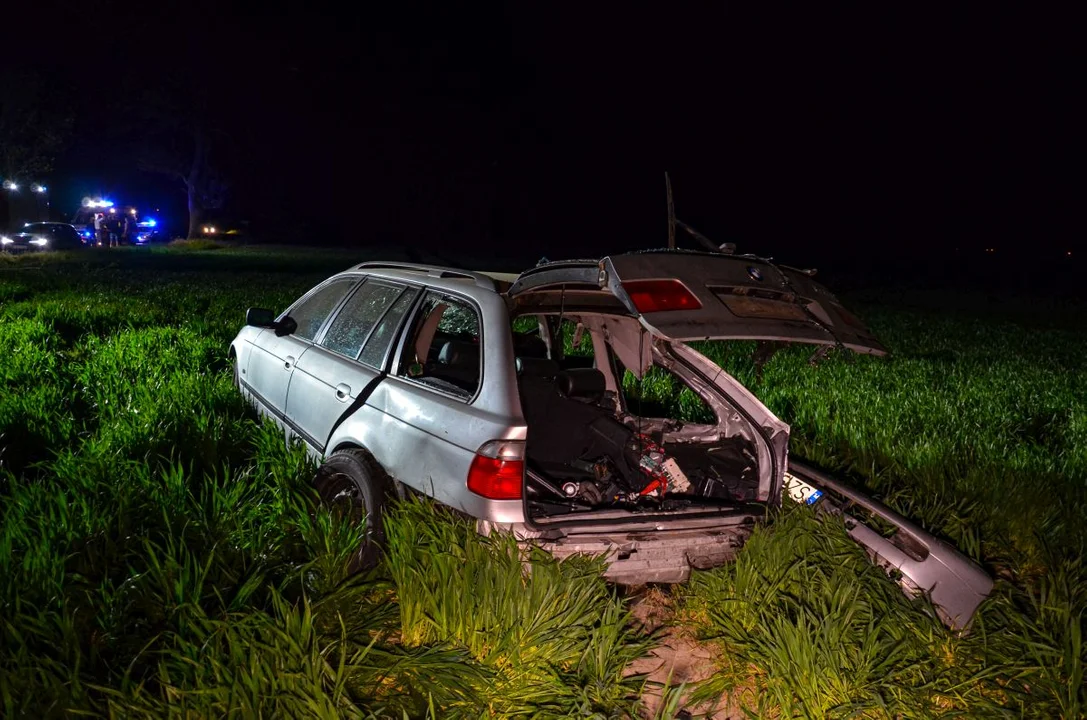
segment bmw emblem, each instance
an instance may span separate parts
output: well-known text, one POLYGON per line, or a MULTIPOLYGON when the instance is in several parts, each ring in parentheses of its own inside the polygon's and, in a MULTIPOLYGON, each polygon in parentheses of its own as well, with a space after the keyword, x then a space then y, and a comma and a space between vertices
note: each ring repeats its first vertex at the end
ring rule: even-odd
POLYGON ((757 281, 762 281, 763 277, 762 273, 757 267, 753 266, 748 266, 747 271, 750 277, 757 281))

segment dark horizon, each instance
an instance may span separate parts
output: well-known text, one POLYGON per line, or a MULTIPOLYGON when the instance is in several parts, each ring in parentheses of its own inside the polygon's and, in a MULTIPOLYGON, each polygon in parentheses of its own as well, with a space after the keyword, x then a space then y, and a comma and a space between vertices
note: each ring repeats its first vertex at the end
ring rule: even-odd
MULTIPOLYGON (((218 137, 215 159, 231 183, 225 211, 252 221, 257 239, 324 245, 401 245, 451 256, 566 257, 662 246, 667 242, 664 171, 671 172, 677 215, 716 241, 800 265, 866 257, 872 264, 934 253, 981 260, 986 247, 1005 255, 1026 249, 1057 260, 1083 248, 1084 115, 1075 91, 1084 66, 1067 18, 991 8, 917 13, 808 11, 753 19, 730 7, 704 14, 587 11, 540 13, 516 6, 357 9, 339 14, 300 9, 249 14, 196 5, 128 11, 111 2, 98 15, 109 19, 106 42, 91 37, 93 23, 50 23, 50 51, 43 54, 38 33, 23 33, 15 53, 18 67, 75 90, 75 131, 49 179, 58 214, 87 194, 109 193, 180 214, 184 198, 176 181, 139 171, 132 148, 141 138, 133 114, 149 91, 184 98, 198 92, 213 108, 218 137)), ((81 5, 62 3, 47 11, 74 17, 81 5)))

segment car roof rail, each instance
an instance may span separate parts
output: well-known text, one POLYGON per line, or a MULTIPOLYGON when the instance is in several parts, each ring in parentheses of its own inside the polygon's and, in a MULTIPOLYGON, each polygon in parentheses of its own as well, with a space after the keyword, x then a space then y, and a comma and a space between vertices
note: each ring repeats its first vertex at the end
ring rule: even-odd
POLYGON ((430 278, 447 279, 460 279, 473 280, 478 287, 490 290, 495 290, 495 283, 492 278, 480 273, 452 268, 414 263, 379 261, 367 261, 354 266, 351 270, 395 270, 423 274, 430 278))

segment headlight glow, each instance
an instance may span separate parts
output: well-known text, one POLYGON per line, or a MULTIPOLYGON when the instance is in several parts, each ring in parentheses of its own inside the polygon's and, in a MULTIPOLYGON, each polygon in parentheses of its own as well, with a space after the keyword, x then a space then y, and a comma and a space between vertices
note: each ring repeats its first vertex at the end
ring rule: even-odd
POLYGON ((11 238, 4 236, 5 237, 0 237, 0 244, 6 245, 11 244, 14 242, 11 238))
POLYGON ((42 247, 47 245, 49 241, 47 238, 35 238, 30 240, 30 244, 42 247))

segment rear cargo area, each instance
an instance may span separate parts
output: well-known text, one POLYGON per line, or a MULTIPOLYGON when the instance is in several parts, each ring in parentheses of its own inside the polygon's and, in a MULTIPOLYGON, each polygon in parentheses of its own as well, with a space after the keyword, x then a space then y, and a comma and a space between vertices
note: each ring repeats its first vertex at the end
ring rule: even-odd
POLYGON ((755 429, 727 407, 727 400, 685 381, 685 369, 669 362, 665 347, 634 324, 630 326, 638 336, 620 348, 622 320, 611 318, 604 324, 592 316, 575 315, 552 327, 555 347, 550 349, 537 332, 522 332, 516 338, 518 390, 528 429, 525 490, 526 515, 533 524, 542 525, 644 516, 733 511, 760 500, 761 472, 755 429), (684 417, 660 417, 661 404, 643 401, 642 385, 653 381, 687 394, 684 417), (560 341, 567 352, 557 352, 560 341))

